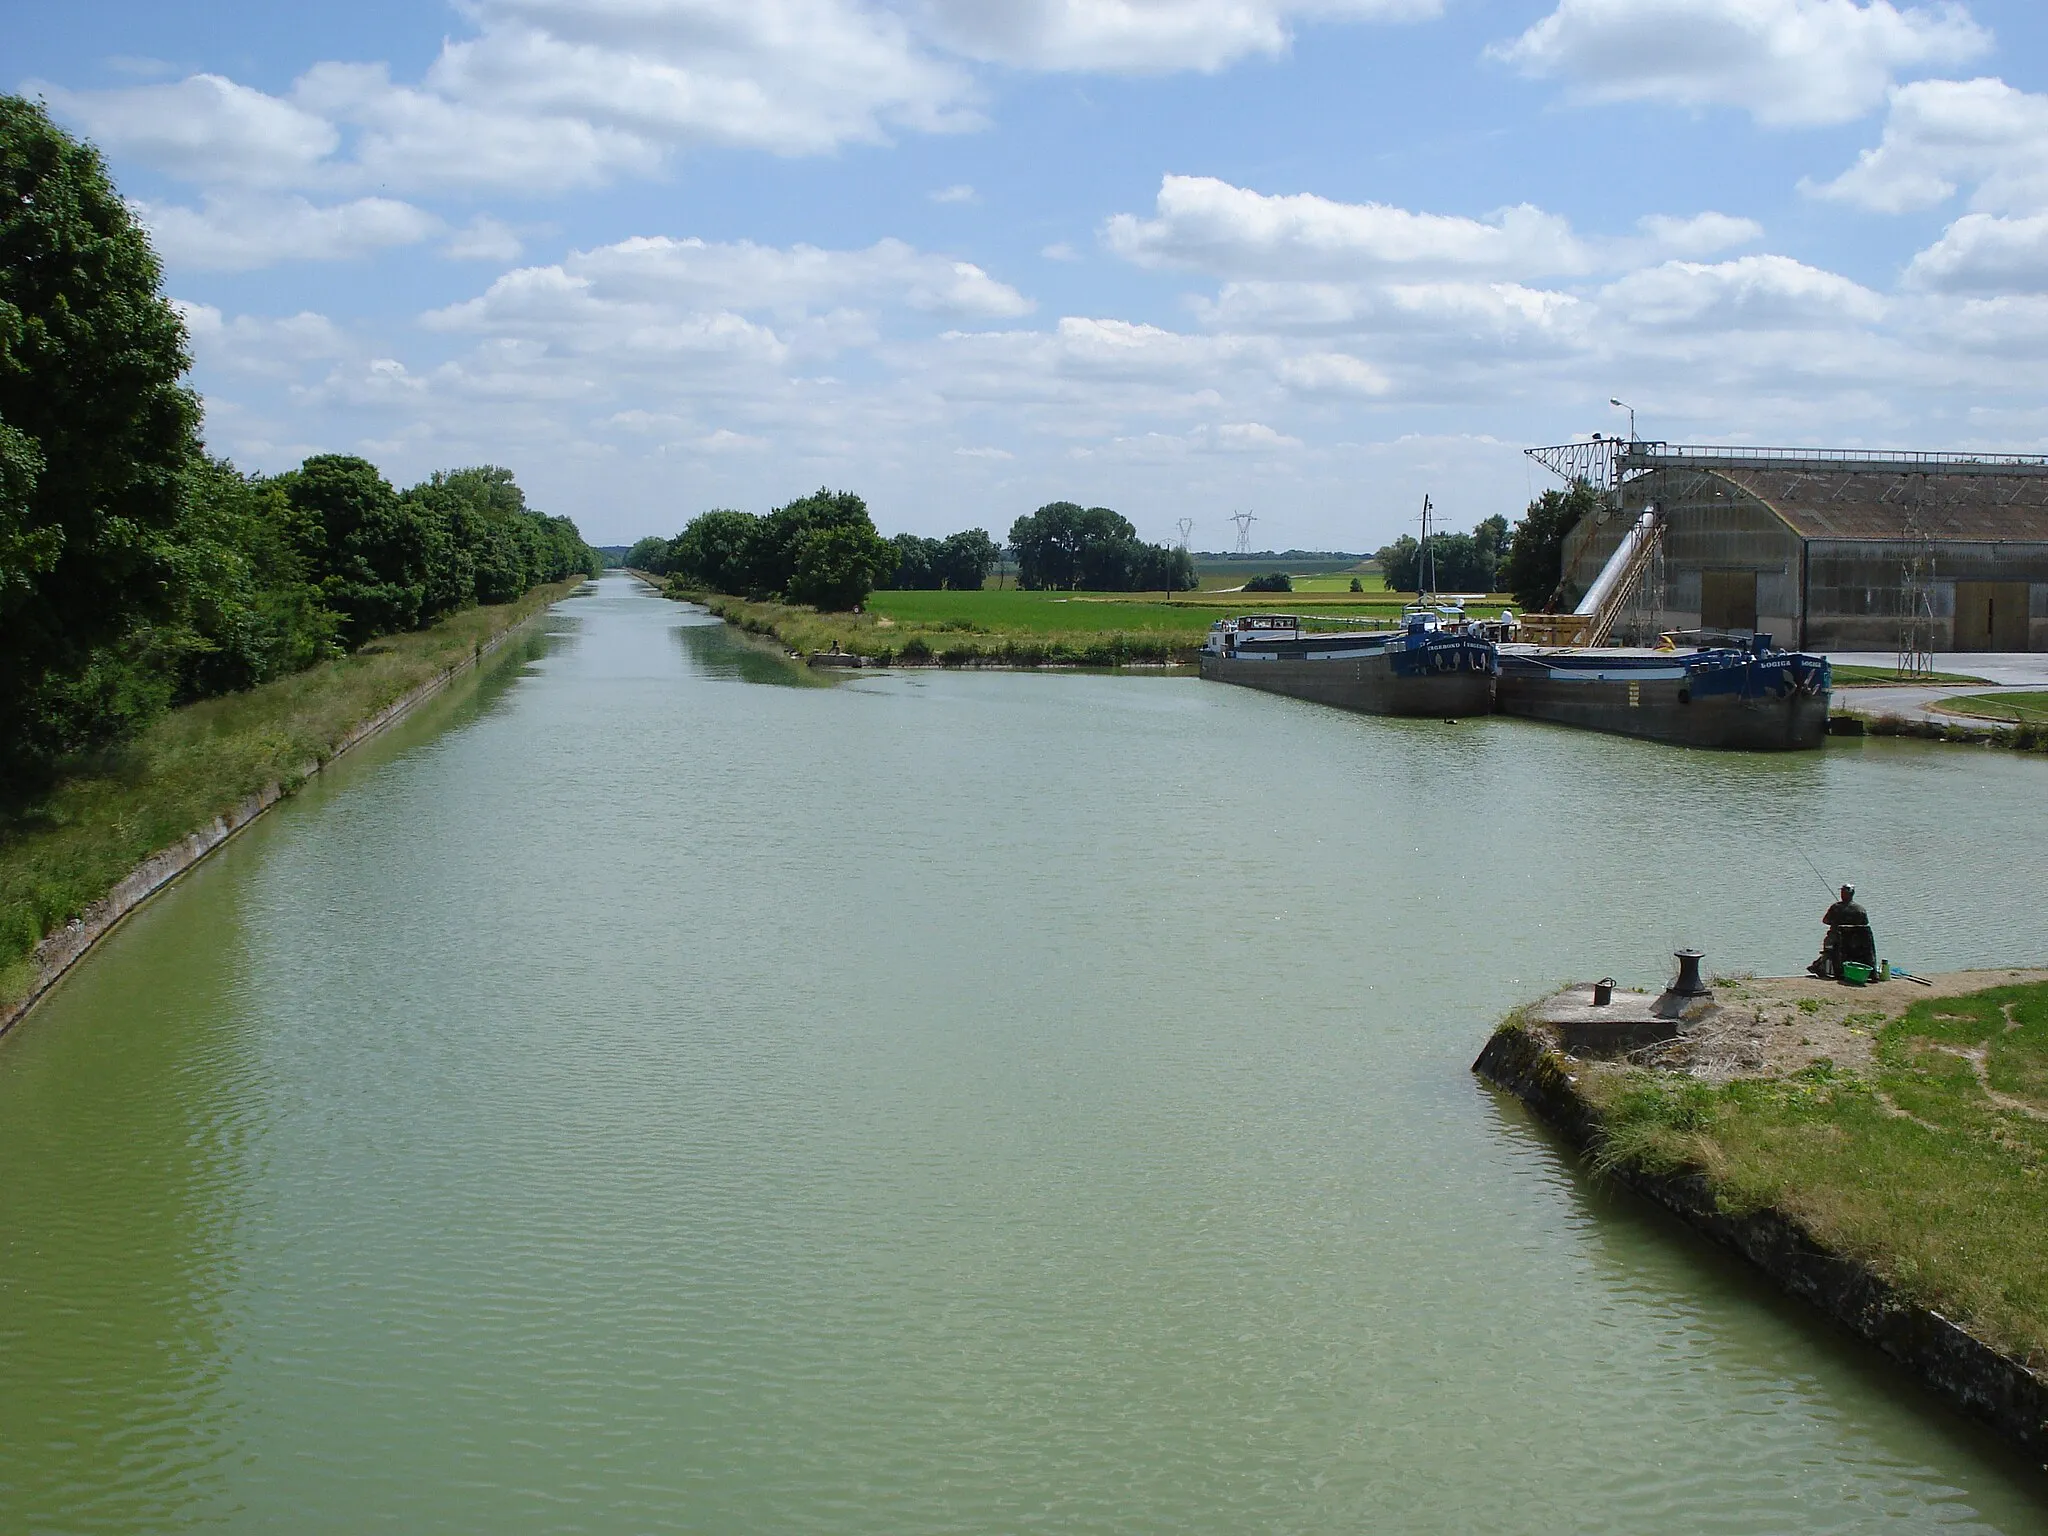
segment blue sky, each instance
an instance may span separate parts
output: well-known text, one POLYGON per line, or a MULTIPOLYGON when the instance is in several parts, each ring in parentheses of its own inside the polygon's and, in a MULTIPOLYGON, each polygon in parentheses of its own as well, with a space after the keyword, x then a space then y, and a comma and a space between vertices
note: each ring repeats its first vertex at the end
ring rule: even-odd
POLYGON ((864 493, 884 531, 993 530, 1052 498, 1116 506, 1154 538, 1191 516, 1196 547, 1229 547, 1233 509, 1255 510, 1259 544, 1372 549, 1409 523, 1426 490, 1452 527, 1518 508, 1545 481, 1519 449, 1626 426, 1610 395, 1634 402, 1642 435, 1670 440, 2040 450, 2048 418, 2048 8, 2033 0, 1911 6, 1826 0, 518 0, 306 7, 160 2, 13 8, 6 53, 14 83, 99 144, 164 254, 169 292, 186 308, 211 447, 249 469, 281 470, 313 451, 360 451, 405 483, 437 467, 498 461, 598 542, 671 531, 712 505, 762 510, 823 483, 864 493))

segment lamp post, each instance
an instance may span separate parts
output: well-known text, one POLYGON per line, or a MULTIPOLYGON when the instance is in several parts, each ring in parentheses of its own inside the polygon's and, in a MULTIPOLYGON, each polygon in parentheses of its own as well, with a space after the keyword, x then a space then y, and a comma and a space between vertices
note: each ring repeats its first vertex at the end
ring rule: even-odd
POLYGON ((1610 405, 1627 411, 1629 418, 1629 440, 1632 447, 1636 440, 1635 415, 1634 408, 1618 398, 1610 397, 1610 405))

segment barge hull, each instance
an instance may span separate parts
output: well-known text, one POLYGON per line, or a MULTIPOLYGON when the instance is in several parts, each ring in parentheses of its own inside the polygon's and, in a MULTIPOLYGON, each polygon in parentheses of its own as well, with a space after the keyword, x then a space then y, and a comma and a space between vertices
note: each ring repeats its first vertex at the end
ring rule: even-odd
POLYGON ((1248 660, 1204 654, 1200 664, 1202 677, 1368 714, 1446 719, 1492 713, 1494 705, 1494 679, 1490 671, 1469 669, 1400 675, 1383 655, 1340 661, 1248 660))
POLYGON ((1817 749, 1825 744, 1830 703, 1827 692, 1761 697, 1727 693, 1691 697, 1682 681, 1657 679, 1637 682, 1562 681, 1504 669, 1496 694, 1500 714, 1701 748, 1756 751, 1817 749))

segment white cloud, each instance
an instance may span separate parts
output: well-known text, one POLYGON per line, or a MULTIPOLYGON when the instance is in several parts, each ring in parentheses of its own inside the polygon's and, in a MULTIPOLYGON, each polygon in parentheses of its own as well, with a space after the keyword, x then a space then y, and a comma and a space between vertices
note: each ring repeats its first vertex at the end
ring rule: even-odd
POLYGON ((1691 107, 1734 106, 1773 126, 1847 122, 1878 106, 1900 72, 1965 63, 1989 50, 1992 38, 1956 3, 1896 8, 1885 0, 1572 0, 1560 0, 1555 10, 1513 40, 1488 51, 1530 76, 1563 78, 1586 101, 1653 101, 1691 107))
POLYGON ((801 245, 781 249, 747 242, 715 243, 693 238, 638 237, 572 255, 557 269, 599 285, 611 296, 699 308, 725 308, 785 316, 805 315, 828 305, 881 302, 953 316, 1011 318, 1030 312, 1031 302, 975 265, 921 252, 899 240, 885 239, 865 249, 836 251, 801 245))
POLYGON ((966 184, 955 184, 929 193, 930 201, 940 204, 962 204, 977 202, 977 195, 973 186, 966 184))
POLYGON ((1040 254, 1045 259, 1069 263, 1081 260, 1081 256, 1072 245, 1065 242, 1055 242, 1042 248, 1040 254))
POLYGON ((1750 219, 1710 211, 1683 218, 1665 215, 1645 215, 1636 222, 1644 241, 1658 253, 1681 257, 1696 257, 1714 254, 1761 239, 1765 233, 1762 226, 1750 219))
POLYGON ((479 215, 465 228, 456 232, 443 247, 443 253, 451 259, 505 262, 515 260, 523 253, 523 242, 511 227, 489 216, 479 215))
POLYGON ((1954 222, 1934 245, 1916 255, 1906 271, 1907 282, 1916 287, 1946 292, 1982 294, 2048 293, 2048 211, 2017 219, 1970 213, 1954 222))
POLYGON ((308 310, 276 319, 243 314, 229 318, 217 307, 173 299, 172 304, 182 317, 196 362, 241 373, 272 377, 287 377, 307 363, 343 357, 349 349, 345 337, 328 317, 308 310))
POLYGON ((795 155, 827 152, 850 142, 882 142, 895 130, 949 131, 978 125, 970 76, 924 47, 894 12, 851 0, 477 0, 466 8, 476 34, 448 42, 418 85, 395 82, 384 64, 329 61, 308 68, 286 96, 273 96, 213 74, 121 90, 74 92, 35 83, 59 113, 115 153, 206 187, 246 186, 341 191, 495 188, 533 194, 654 174, 673 152, 710 143, 795 155))
POLYGON ((1973 204, 1981 211, 2006 212, 2048 208, 2048 96, 2019 91, 1995 78, 1964 81, 1925 81, 1904 86, 1893 94, 1882 139, 1832 182, 1806 188, 1818 196, 1849 202, 1875 211, 1897 213, 1935 206, 1955 195, 1965 183, 1974 185, 1973 204))
POLYGON ((1602 294, 1603 305, 1614 319, 1633 326, 1710 331, 1807 330, 1878 322, 1887 312, 1884 297, 1844 277, 1777 255, 1762 255, 1715 264, 1672 262, 1622 277, 1602 294))
POLYGON ((1338 203, 1313 194, 1265 195, 1214 178, 1170 175, 1163 178, 1152 219, 1122 213, 1109 220, 1104 236, 1113 251, 1141 265, 1189 267, 1225 276, 1345 277, 1392 269, 1530 274, 1580 271, 1591 265, 1591 257, 1563 219, 1526 204, 1502 210, 1485 220, 1415 212, 1387 205, 1338 203))
POLYGON ((997 461, 1009 461, 1014 459, 1014 455, 1009 451, 994 447, 981 446, 977 447, 957 447, 952 451, 959 457, 997 461))
POLYGON ((29 82, 24 90, 45 96, 55 114, 75 122, 104 150, 117 157, 132 157, 169 174, 202 184, 276 188, 304 184, 340 145, 340 132, 323 116, 214 74, 202 73, 178 82, 104 91, 75 92, 44 82, 29 82))
POLYGON ((1302 439, 1281 433, 1260 422, 1221 423, 1205 435, 1209 442, 1220 449, 1242 452, 1270 451, 1277 449, 1298 449, 1304 446, 1302 439))
POLYGON ((1350 354, 1337 352, 1316 352, 1282 359, 1277 368, 1278 377, 1291 388, 1304 393, 1363 396, 1368 397, 1384 395, 1392 388, 1391 382, 1382 370, 1350 354))
POLYGON ((932 31, 947 45, 979 60, 1035 69, 1153 73, 1188 69, 1214 71, 1251 54, 1281 54, 1291 41, 1290 23, 1296 20, 1331 19, 1391 21, 1410 20, 1438 14, 1443 0, 925 0, 922 10, 932 31))
POLYGON ((414 244, 432 237, 444 227, 437 217, 407 203, 379 197, 362 198, 336 205, 316 206, 303 197, 272 197, 208 192, 198 208, 136 201, 133 207, 158 250, 171 264, 211 270, 248 270, 284 260, 340 260, 364 256, 385 248, 414 244))

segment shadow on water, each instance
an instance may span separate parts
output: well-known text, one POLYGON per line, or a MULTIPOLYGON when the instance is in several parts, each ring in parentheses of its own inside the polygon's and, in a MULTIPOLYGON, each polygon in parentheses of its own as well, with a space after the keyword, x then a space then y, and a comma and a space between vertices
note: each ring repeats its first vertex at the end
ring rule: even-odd
POLYGON ((1934 1395, 1905 1370, 1801 1300, 1787 1295, 1745 1260, 1712 1242, 1646 1197, 1593 1171, 1577 1152, 1512 1094, 1475 1080, 1492 1134, 1534 1161, 1546 1192, 1561 1199, 1566 1219, 1580 1232, 1593 1277, 1608 1300, 1650 1314, 1665 1345, 1662 1369, 1679 1375, 1708 1366, 1745 1401, 1740 1411, 1765 1428, 1785 1414, 1800 1414, 1831 1427, 1845 1482, 1861 1474, 1873 1515, 1906 1516, 1933 1503, 1948 1512, 1943 1524, 1982 1520, 1998 1530, 2029 1530, 2043 1506, 2024 1491, 2041 1489, 2041 1469, 1934 1395))
POLYGON ((715 681, 734 681, 784 687, 830 687, 833 680, 817 675, 802 662, 788 656, 779 645, 750 636, 702 610, 690 606, 672 632, 688 666, 696 674, 715 681))

